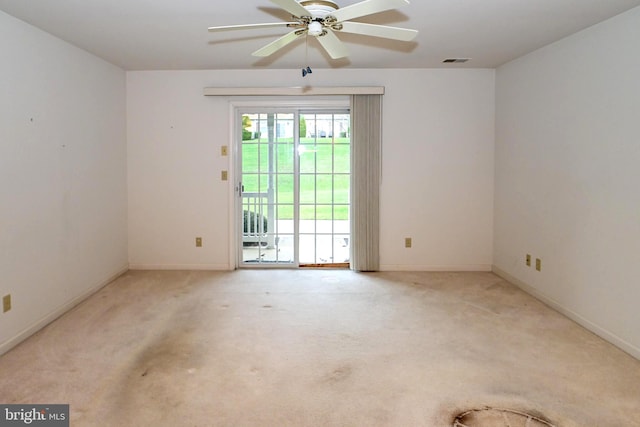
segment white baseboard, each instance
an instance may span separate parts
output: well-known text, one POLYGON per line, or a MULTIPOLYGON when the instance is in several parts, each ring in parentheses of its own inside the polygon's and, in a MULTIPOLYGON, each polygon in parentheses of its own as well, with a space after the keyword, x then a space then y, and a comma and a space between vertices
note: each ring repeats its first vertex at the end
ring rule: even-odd
POLYGON ((404 265, 384 264, 380 266, 380 271, 413 271, 436 272, 487 272, 492 271, 492 266, 489 264, 442 265, 404 265))
POLYGON ((640 360, 640 348, 632 344, 621 338, 614 333, 603 328, 573 311, 565 307, 555 300, 543 294, 533 287, 518 279, 494 265, 491 270, 497 275, 508 281, 565 316, 614 345, 636 358, 640 360))
POLYGON ((101 280, 95 285, 80 294, 43 317, 13 337, 1 343, 0 344, 0 356, 10 350, 29 337, 37 332, 80 303, 129 270, 129 266, 127 265, 122 267, 115 273, 105 279, 101 280))
POLYGON ((202 270, 225 271, 229 271, 234 269, 227 264, 130 264, 129 267, 130 270, 202 270))

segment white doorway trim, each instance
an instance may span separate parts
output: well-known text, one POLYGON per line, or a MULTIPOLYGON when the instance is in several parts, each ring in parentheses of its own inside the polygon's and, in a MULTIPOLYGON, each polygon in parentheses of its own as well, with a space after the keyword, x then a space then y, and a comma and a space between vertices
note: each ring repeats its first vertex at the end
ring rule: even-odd
POLYGON ((251 96, 229 97, 229 104, 230 134, 228 141, 228 221, 229 270, 235 270, 242 264, 239 258, 238 237, 240 224, 236 214, 236 204, 238 192, 236 174, 237 176, 236 166, 238 159, 240 147, 238 143, 238 130, 241 129, 239 110, 250 108, 269 109, 267 108, 280 109, 292 108, 297 109, 350 109, 350 97, 345 95, 338 96, 312 96, 306 97, 296 96, 292 97, 282 96, 251 96))

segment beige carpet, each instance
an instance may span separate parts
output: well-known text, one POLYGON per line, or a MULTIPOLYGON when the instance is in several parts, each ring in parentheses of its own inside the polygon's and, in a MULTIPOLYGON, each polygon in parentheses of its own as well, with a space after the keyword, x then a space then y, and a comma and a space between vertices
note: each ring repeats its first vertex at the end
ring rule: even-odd
POLYGON ((234 272, 129 272, 0 359, 0 403, 70 403, 72 426, 451 426, 458 413, 487 406, 531 412, 558 426, 640 426, 640 362, 563 317, 491 273, 390 273, 360 274, 344 270, 246 270, 234 272))

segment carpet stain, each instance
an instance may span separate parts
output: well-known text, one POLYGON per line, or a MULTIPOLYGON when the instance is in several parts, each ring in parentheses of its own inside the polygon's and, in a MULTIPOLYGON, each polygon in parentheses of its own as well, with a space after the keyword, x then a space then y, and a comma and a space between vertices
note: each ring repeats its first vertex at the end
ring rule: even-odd
POLYGON ((344 365, 337 368, 331 371, 324 376, 322 382, 331 384, 338 383, 346 381, 352 374, 352 367, 348 365, 344 365))
POLYGON ((464 412, 456 416, 453 423, 453 427, 460 427, 505 426, 520 426, 525 425, 528 427, 557 427, 545 418, 540 413, 529 413, 521 411, 509 409, 486 407, 477 409, 472 409, 464 412))
MULTIPOLYGON (((142 407, 150 409, 150 418, 144 421, 149 426, 156 422, 156 417, 161 420, 165 416, 169 416, 176 408, 186 404, 195 376, 185 373, 194 373, 205 364, 208 350, 202 335, 194 326, 206 321, 195 314, 200 311, 192 307, 183 306, 181 310, 177 311, 167 319, 167 324, 172 326, 162 328, 163 333, 145 343, 137 354, 124 369, 121 375, 116 380, 118 387, 114 387, 108 398, 114 402, 114 407, 122 408, 124 414, 142 407)), ((112 425, 124 425, 116 412, 112 413, 106 421, 112 425)))
POLYGON ((178 329, 163 336, 145 348, 138 358, 136 365, 144 369, 139 369, 150 374, 154 372, 162 371, 167 372, 183 368, 191 364, 194 355, 193 334, 186 330, 178 329))
POLYGON ((501 314, 499 309, 498 306, 492 307, 487 305, 487 306, 482 305, 474 303, 463 301, 464 304, 469 308, 481 311, 490 314, 495 315, 499 315, 501 314))

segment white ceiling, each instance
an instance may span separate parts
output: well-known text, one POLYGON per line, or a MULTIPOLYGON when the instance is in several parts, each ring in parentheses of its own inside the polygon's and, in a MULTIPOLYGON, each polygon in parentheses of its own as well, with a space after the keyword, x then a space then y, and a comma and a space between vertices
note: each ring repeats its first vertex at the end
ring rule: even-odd
MULTIPOLYGON (((0 10, 27 22, 128 70, 293 68, 310 65, 315 68, 422 68, 443 67, 442 59, 454 57, 472 58, 470 62, 452 67, 492 68, 587 27, 640 5, 640 0, 412 0, 410 6, 358 19, 365 22, 417 29, 421 32, 413 42, 394 42, 376 38, 346 34, 339 35, 351 52, 348 58, 332 61, 312 38, 309 43, 308 59, 305 59, 305 42, 296 42, 268 58, 254 58, 250 53, 287 32, 288 28, 278 28, 208 33, 207 26, 288 21, 291 16, 267 0, 0 0, 0 10)), ((335 0, 342 8, 359 0, 335 0)))

